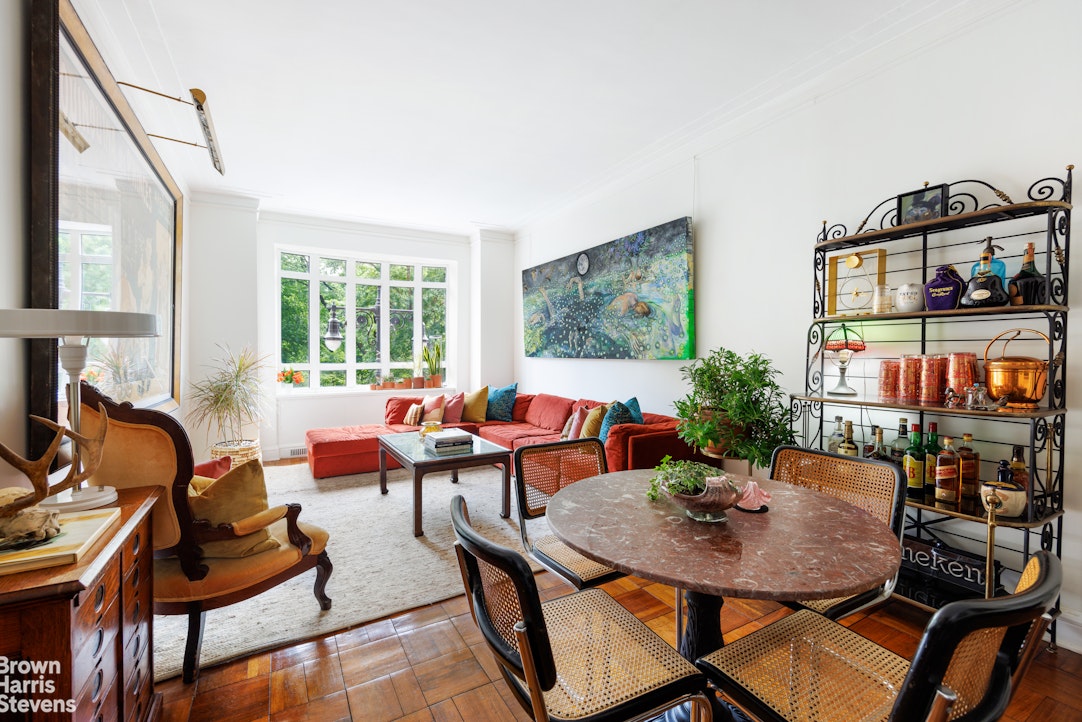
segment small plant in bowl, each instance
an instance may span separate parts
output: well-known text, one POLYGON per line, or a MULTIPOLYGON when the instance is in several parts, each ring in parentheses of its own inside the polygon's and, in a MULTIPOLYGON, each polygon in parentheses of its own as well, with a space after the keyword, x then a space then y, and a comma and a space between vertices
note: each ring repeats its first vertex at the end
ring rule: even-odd
POLYGON ((662 492, 684 509, 687 516, 697 521, 712 522, 723 522, 728 520, 725 510, 736 505, 743 496, 743 489, 717 468, 703 463, 687 460, 673 460, 667 455, 655 469, 656 473, 651 479, 647 497, 652 501, 658 500, 662 492))

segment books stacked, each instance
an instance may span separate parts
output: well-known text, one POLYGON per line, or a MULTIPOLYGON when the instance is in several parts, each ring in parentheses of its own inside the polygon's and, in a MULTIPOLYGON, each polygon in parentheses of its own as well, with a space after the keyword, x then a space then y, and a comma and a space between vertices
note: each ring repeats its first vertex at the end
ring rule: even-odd
POLYGON ((427 451, 440 455, 443 455, 472 452, 473 436, 467 432, 455 428, 427 434, 424 438, 424 444, 427 451))

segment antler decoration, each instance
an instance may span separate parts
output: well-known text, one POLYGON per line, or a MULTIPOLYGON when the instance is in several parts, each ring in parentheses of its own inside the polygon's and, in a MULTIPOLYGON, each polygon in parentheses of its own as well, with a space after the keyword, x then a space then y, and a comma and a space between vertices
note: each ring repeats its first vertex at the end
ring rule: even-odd
POLYGON ((31 492, 0 507, 0 518, 11 517, 21 510, 34 505, 47 497, 76 486, 91 476, 100 464, 107 427, 107 414, 103 404, 99 404, 101 422, 97 436, 89 437, 74 432, 49 419, 32 415, 32 419, 55 431, 54 438, 42 456, 33 461, 27 460, 0 443, 0 458, 27 476, 34 488, 31 492), (64 436, 70 437, 75 443, 72 464, 64 480, 51 487, 48 481, 49 468, 58 452, 64 436))

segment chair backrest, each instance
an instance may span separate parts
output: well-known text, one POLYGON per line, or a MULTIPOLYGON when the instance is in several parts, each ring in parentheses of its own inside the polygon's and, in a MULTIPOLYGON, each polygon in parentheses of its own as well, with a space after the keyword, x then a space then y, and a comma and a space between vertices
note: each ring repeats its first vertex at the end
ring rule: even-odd
POLYGON ((968 714, 967 719, 998 719, 1010 701, 1013 676, 1017 680, 1032 657, 1033 645, 1039 644, 1044 627, 1040 620, 1052 609, 1058 597, 1062 580, 1060 559, 1043 549, 1032 556, 1014 595, 988 599, 961 600, 947 604, 934 614, 926 628, 890 717, 897 721, 925 719, 940 684, 947 687, 958 696, 950 715, 951 720, 968 714))
POLYGON ((519 509, 523 519, 532 519, 545 515, 549 500, 557 491, 579 480, 607 472, 606 459, 604 445, 596 438, 585 438, 520 446, 514 453, 514 463, 519 509))
POLYGON ((903 532, 906 491, 906 480, 901 470, 891 462, 855 457, 849 457, 818 450, 785 445, 776 448, 772 457, 770 478, 825 492, 865 510, 888 525, 901 538, 903 532))
POLYGON ((456 540, 456 551, 466 593, 475 620, 487 644, 504 667, 504 675, 509 670, 520 679, 529 681, 529 670, 535 674, 542 690, 552 689, 556 681, 556 672, 549 638, 534 577, 525 559, 516 552, 493 543, 477 533, 470 524, 466 502, 460 494, 451 500, 451 518, 456 540), (517 641, 516 626, 528 639, 529 657, 524 660, 517 641))

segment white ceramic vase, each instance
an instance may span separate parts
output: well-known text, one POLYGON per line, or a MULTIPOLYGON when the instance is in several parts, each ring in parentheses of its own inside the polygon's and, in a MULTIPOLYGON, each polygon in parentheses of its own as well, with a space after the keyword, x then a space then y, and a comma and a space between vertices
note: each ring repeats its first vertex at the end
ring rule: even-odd
POLYGON ((924 309, 923 287, 919 284, 915 283, 906 283, 899 286, 895 295, 894 304, 896 311, 903 313, 917 312, 924 309))

